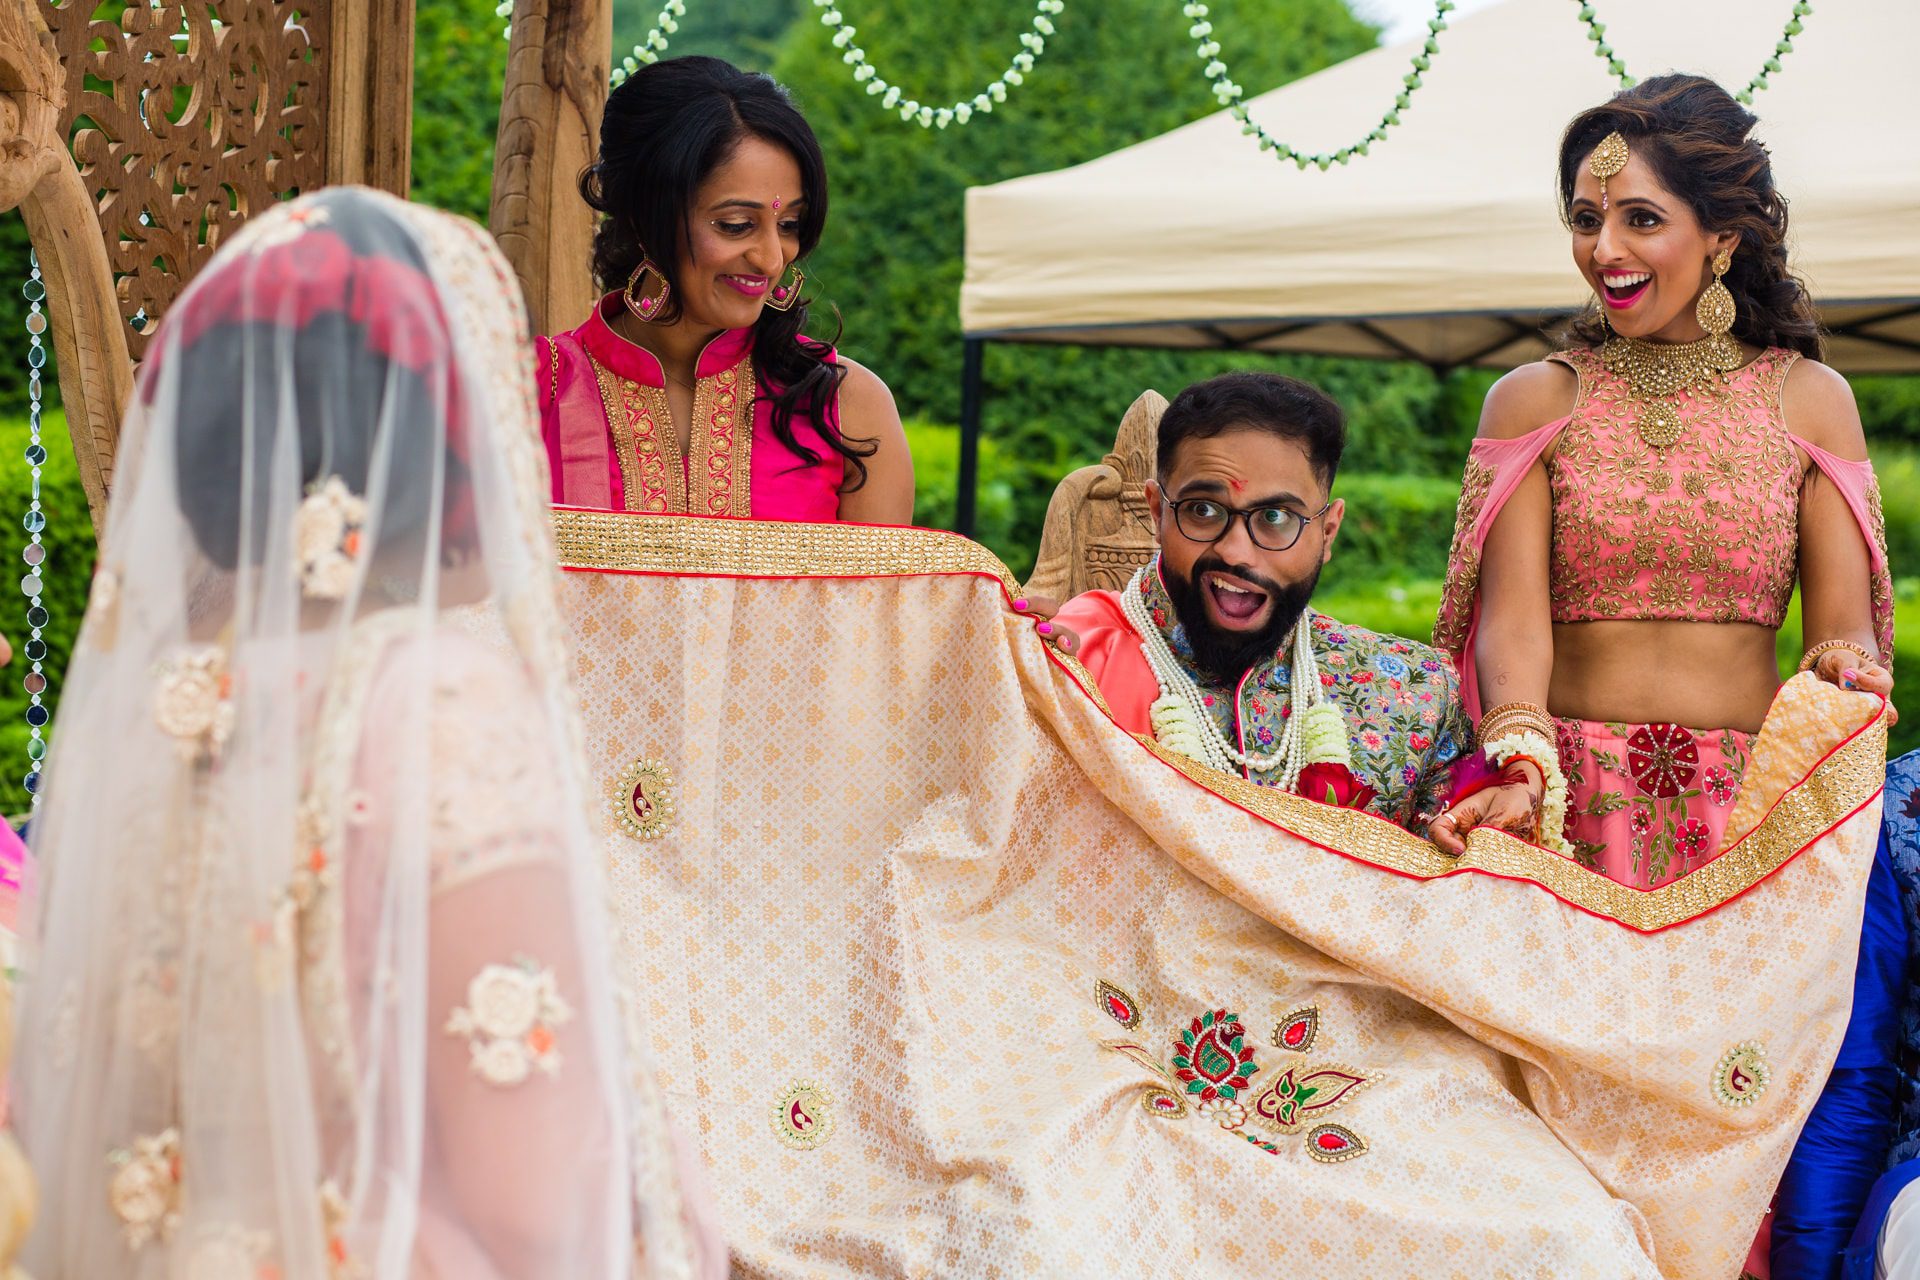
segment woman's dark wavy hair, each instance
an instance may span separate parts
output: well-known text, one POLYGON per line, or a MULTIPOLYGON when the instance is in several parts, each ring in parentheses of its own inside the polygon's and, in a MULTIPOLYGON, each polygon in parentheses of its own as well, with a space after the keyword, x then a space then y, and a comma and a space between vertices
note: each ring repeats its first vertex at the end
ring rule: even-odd
MULTIPOLYGON (((1737 303, 1734 337, 1756 346, 1789 348, 1814 359, 1824 358, 1824 338, 1806 285, 1789 271, 1787 256, 1788 205, 1775 186, 1768 151, 1751 134, 1758 119, 1715 82, 1698 76, 1673 74, 1649 79, 1576 116, 1563 135, 1558 160, 1558 194, 1563 220, 1569 220, 1577 177, 1594 147, 1612 132, 1621 132, 1634 154, 1648 161, 1661 185, 1686 202, 1705 230, 1738 232, 1740 237, 1724 282, 1737 303)), ((1605 326, 1597 308, 1589 308, 1564 326, 1562 340, 1597 348, 1606 338, 1605 326)))
MULTIPOLYGON (((646 254, 674 288, 661 319, 678 319, 678 264, 690 236, 692 207, 699 185, 750 135, 786 149, 800 169, 805 199, 798 235, 802 261, 819 244, 829 208, 825 161, 813 131, 780 85, 766 75, 743 72, 720 58, 680 56, 643 67, 610 93, 602 118, 599 157, 580 175, 580 191, 589 205, 604 215, 593 242, 593 269, 604 289, 621 288, 646 254)), ((877 441, 843 439, 838 430, 838 390, 847 370, 827 359, 831 344, 801 337, 810 310, 805 298, 785 312, 766 306, 754 326, 752 353, 760 397, 771 402, 773 434, 809 466, 821 460, 820 444, 848 461, 857 473, 847 488, 861 488, 877 441), (803 443, 795 432, 796 416, 813 422, 818 439, 803 443)))

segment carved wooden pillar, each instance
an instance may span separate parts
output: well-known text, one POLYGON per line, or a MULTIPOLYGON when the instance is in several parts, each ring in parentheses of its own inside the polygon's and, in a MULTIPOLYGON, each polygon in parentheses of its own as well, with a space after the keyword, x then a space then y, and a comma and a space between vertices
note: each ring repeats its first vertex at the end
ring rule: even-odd
POLYGON ((577 326, 587 315, 597 293, 589 265, 594 215, 577 194, 577 178, 597 152, 600 119, 607 92, 612 34, 610 0, 518 0, 515 9, 496 151, 490 227, 522 283, 535 333, 577 326))
POLYGON ((331 16, 325 174, 328 185, 351 183, 372 186, 404 198, 409 195, 413 75, 414 0, 352 0, 334 5, 331 16))

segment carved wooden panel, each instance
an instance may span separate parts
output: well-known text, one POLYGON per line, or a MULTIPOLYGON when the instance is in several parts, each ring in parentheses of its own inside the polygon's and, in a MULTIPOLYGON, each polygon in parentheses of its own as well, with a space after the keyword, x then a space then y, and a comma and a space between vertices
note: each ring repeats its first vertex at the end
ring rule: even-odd
POLYGON ((590 245, 596 217, 576 191, 577 177, 597 156, 599 127, 607 94, 611 35, 611 0, 516 0, 496 148, 490 227, 521 282, 535 332, 548 333, 572 328, 586 319, 597 296, 590 266, 590 245))
POLYGON ((1169 402, 1151 389, 1136 399, 1119 425, 1113 450, 1098 464, 1078 469, 1060 482, 1049 504, 1033 574, 1025 585, 1026 594, 1064 601, 1091 589, 1120 590, 1136 569, 1150 560, 1158 544, 1146 504, 1145 485, 1155 469, 1159 421, 1169 402))
POLYGON ((272 202, 324 184, 329 84, 327 57, 333 5, 355 0, 132 0, 114 21, 94 21, 95 13, 112 11, 93 0, 39 0, 70 83, 61 125, 99 217, 131 353, 137 359, 160 316, 225 235, 272 202))

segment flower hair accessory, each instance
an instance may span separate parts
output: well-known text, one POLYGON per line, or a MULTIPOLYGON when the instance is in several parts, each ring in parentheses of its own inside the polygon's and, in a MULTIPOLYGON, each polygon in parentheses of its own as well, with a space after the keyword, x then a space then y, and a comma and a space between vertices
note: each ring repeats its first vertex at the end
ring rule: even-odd
POLYGON ((303 594, 310 598, 331 600, 343 598, 351 587, 360 551, 367 512, 367 501, 351 492, 337 475, 311 485, 296 517, 296 555, 303 594))

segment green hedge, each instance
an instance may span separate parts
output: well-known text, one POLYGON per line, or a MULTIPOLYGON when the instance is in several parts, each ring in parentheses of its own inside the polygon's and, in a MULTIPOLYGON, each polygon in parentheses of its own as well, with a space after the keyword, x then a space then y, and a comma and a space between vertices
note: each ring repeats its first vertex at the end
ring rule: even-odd
POLYGON ((1333 490, 1347 504, 1333 557, 1324 574, 1328 582, 1391 584, 1412 579, 1444 578, 1459 490, 1458 481, 1424 476, 1341 473, 1333 490))

